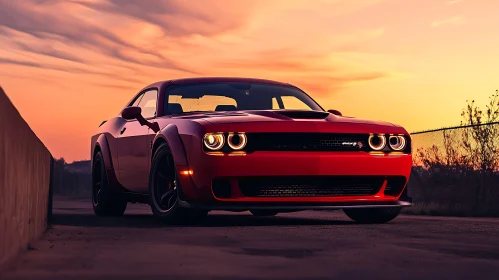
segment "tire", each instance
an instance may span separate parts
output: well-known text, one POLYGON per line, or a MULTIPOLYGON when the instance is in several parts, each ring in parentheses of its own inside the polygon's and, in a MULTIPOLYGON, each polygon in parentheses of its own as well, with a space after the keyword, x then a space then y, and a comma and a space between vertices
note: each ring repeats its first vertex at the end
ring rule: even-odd
POLYGON ((201 222, 207 215, 208 211, 204 210, 181 208, 178 202, 179 185, 177 184, 176 179, 178 174, 175 166, 170 148, 166 143, 162 143, 158 148, 153 156, 150 173, 149 184, 149 204, 154 215, 165 223, 174 224, 193 224, 201 222))
POLYGON ((99 150, 95 156, 92 168, 92 202, 94 213, 98 216, 121 216, 125 212, 127 205, 127 201, 123 198, 122 194, 111 190, 106 172, 102 154, 99 150))
POLYGON ((343 209, 344 213, 351 219, 358 223, 369 224, 379 224, 388 222, 394 219, 399 215, 401 211, 401 207, 388 207, 386 208, 373 208, 343 209))
POLYGON ((278 212, 277 211, 267 210, 250 210, 251 213, 255 216, 274 216, 278 214, 278 212))

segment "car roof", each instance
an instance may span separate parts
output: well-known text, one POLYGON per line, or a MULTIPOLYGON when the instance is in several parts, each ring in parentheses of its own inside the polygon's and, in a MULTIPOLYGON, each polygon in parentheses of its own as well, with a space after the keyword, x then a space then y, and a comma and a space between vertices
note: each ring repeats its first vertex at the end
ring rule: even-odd
POLYGON ((292 84, 280 82, 272 80, 255 78, 231 77, 197 77, 195 78, 187 78, 159 81, 148 86, 146 88, 163 85, 173 85, 188 84, 205 83, 228 82, 237 82, 256 83, 260 83, 278 85, 289 86, 292 84))

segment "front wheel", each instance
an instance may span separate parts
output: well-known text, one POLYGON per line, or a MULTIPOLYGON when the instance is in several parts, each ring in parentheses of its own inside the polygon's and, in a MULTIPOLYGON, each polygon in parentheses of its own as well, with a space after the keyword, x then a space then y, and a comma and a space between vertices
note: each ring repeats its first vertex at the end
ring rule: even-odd
POLYGON ((172 154, 169 147, 166 143, 162 143, 157 149, 153 157, 150 173, 149 188, 149 197, 151 210, 155 216, 167 223, 186 223, 190 224, 199 222, 207 216, 208 211, 193 209, 188 209, 180 207, 178 200, 178 194, 177 171, 175 167, 172 154))
POLYGON ((390 221, 394 219, 399 215, 401 211, 401 207, 388 207, 386 208, 359 208, 345 209, 343 210, 346 215, 353 220, 358 223, 371 224, 376 224, 385 223, 390 221))
POLYGON ((127 205, 127 201, 123 198, 121 194, 114 191, 110 188, 104 164, 102 153, 100 151, 95 155, 92 170, 92 202, 94 213, 98 216, 121 216, 125 212, 127 205))

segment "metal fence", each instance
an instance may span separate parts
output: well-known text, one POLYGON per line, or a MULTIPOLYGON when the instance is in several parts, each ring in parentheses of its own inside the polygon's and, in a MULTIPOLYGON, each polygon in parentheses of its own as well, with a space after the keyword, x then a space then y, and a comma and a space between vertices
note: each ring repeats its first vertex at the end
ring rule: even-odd
POLYGON ((499 216, 499 122, 482 124, 452 127, 411 133, 413 152, 413 170, 408 186, 410 195, 414 197, 415 207, 406 210, 413 213, 424 214, 499 216))
POLYGON ((441 160, 443 164, 471 164, 474 169, 493 169, 493 171, 498 171, 499 163, 499 122, 452 127, 411 133, 413 145, 414 165, 421 165, 421 156, 437 156, 441 160))

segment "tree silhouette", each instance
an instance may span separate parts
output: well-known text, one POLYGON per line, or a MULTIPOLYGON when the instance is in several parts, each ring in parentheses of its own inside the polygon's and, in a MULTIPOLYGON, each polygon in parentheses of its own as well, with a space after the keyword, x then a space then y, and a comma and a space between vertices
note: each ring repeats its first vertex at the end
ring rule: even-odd
POLYGON ((474 169, 480 170, 482 172, 492 172, 497 170, 499 163, 499 147, 498 143, 499 133, 498 125, 491 125, 499 121, 499 93, 496 89, 496 93, 489 97, 490 100, 485 113, 475 104, 474 100, 468 103, 467 108, 464 109, 461 115, 464 119, 460 124, 469 126, 463 130, 462 137, 462 146, 466 152, 463 156, 467 156, 474 169))
POLYGON ((415 164, 422 166, 423 170, 414 174, 415 179, 421 191, 425 193, 420 197, 424 201, 436 201, 440 203, 454 205, 467 205, 465 213, 472 211, 476 213, 488 213, 493 212, 498 213, 499 207, 497 201, 499 190, 498 177, 499 161, 499 93, 497 89, 490 97, 485 111, 479 108, 474 101, 467 101, 467 105, 461 112, 462 119, 460 127, 453 129, 445 129, 441 131, 425 135, 425 137, 439 135, 435 133, 443 133, 443 143, 434 143, 430 148, 419 148, 414 156, 415 164))
POLYGON ((461 128, 442 131, 443 135, 443 151, 435 144, 428 148, 419 148, 416 153, 415 158, 416 163, 431 171, 438 170, 444 168, 456 171, 463 172, 471 170, 476 170, 482 173, 491 173, 497 171, 499 166, 499 92, 496 90, 494 94, 489 97, 490 100, 485 112, 478 107, 473 100, 463 109, 461 115, 463 119, 461 122, 461 128))

